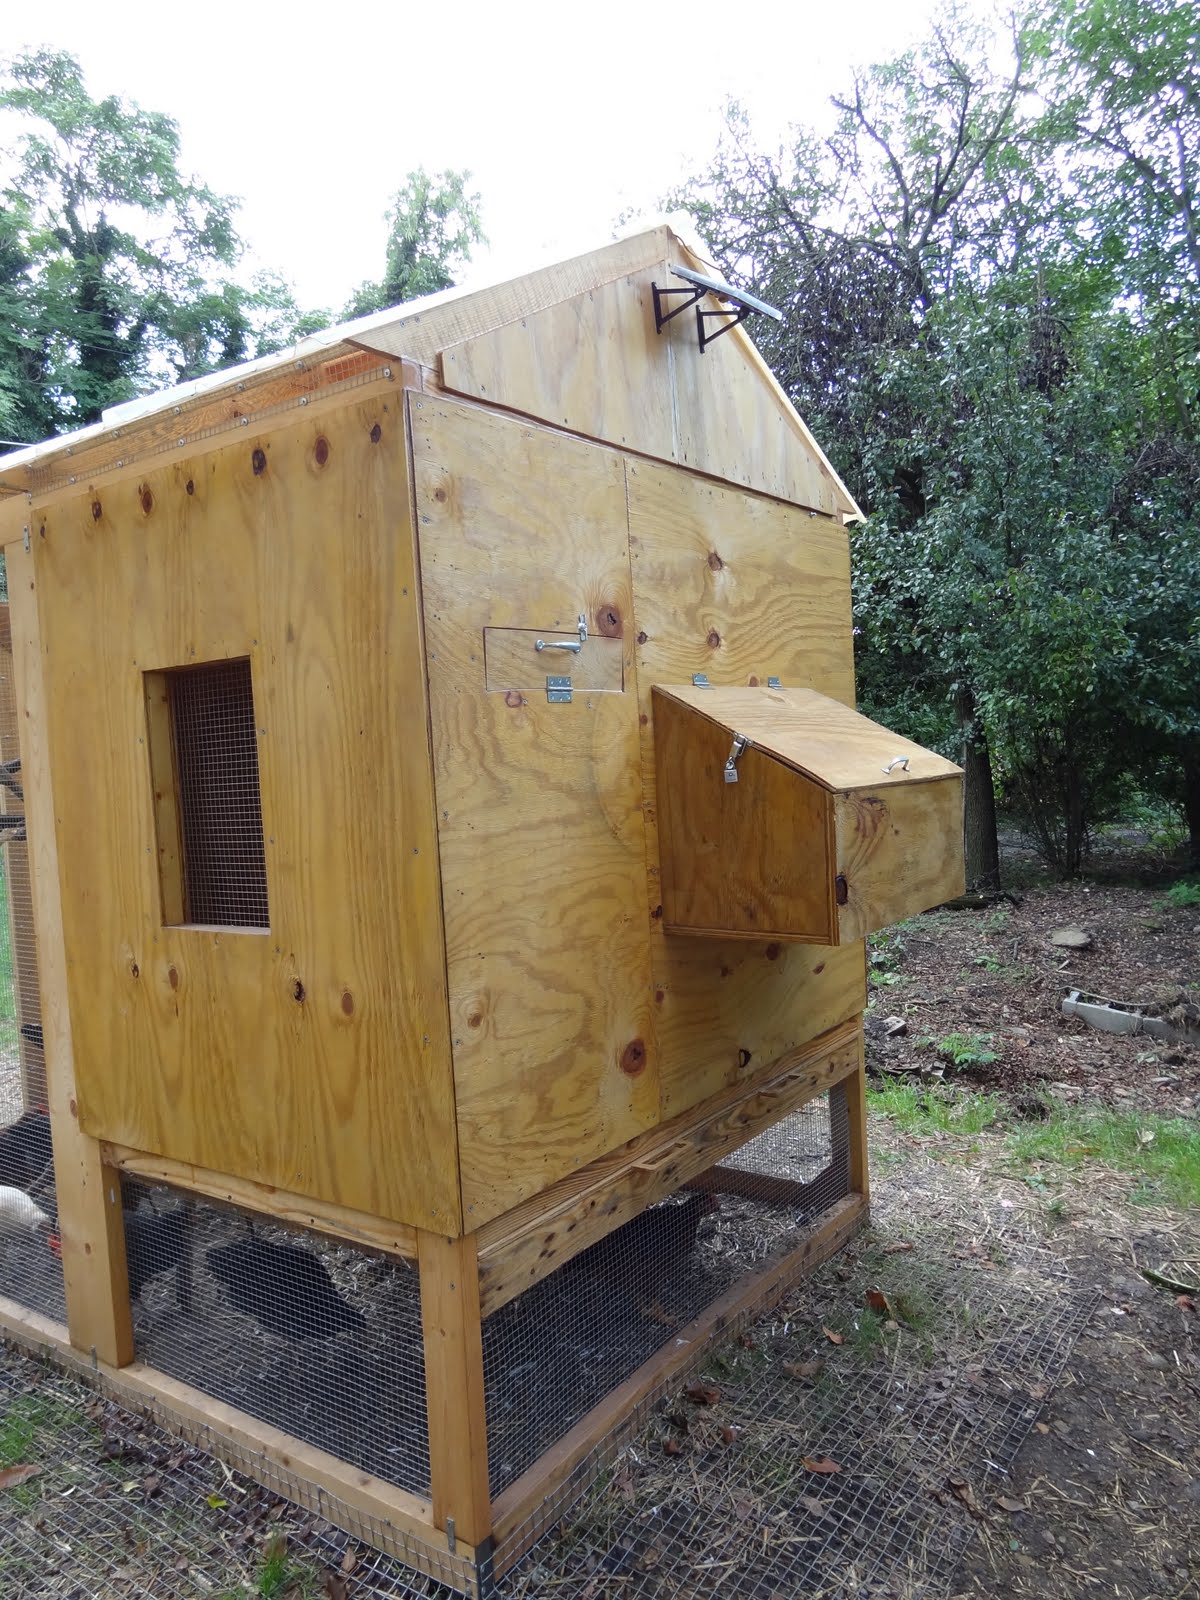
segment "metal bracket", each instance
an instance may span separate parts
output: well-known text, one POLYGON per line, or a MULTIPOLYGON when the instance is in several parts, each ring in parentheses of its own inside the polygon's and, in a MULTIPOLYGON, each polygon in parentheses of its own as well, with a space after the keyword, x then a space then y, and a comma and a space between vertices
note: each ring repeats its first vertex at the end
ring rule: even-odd
POLYGON ((778 676, 769 676, 767 680, 767 687, 771 689, 779 689, 782 687, 781 680, 778 676))
POLYGON ((696 311, 699 349, 702 353, 720 336, 743 322, 751 313, 751 307, 742 305, 733 310, 706 311, 698 307, 696 311), (719 320, 721 324, 711 335, 706 330, 706 323, 713 320, 719 320))
POLYGON ((452 1516, 447 1516, 445 1530, 448 1549, 450 1553, 454 1553, 456 1549, 456 1527, 455 1520, 452 1516))
POLYGON ((684 288, 660 288, 656 283, 652 283, 656 328, 656 332, 660 334, 665 324, 688 309, 702 299, 707 290, 703 287, 695 286, 684 288), (661 305, 667 296, 685 296, 689 297, 672 310, 664 312, 661 305))
POLYGON ((555 704, 572 703, 572 679, 568 676, 546 676, 546 690, 548 703, 555 704))
POLYGON ((730 752, 726 760, 723 771, 724 781, 728 783, 738 783, 737 763, 743 752, 752 743, 747 737, 735 734, 730 752))
POLYGON ((692 679, 692 683, 694 687, 703 688, 712 688, 706 673, 694 673, 692 679))
POLYGON ((898 767, 905 772, 909 771, 910 758, 906 757, 896 757, 886 766, 882 770, 885 775, 890 774, 894 769, 898 767))

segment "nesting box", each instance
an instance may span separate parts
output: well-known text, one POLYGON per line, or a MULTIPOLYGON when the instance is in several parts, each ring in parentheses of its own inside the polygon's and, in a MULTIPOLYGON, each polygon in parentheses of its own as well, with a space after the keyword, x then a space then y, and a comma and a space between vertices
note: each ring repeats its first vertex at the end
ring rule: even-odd
MULTIPOLYGON (((70 1344, 130 1397, 461 1588, 477 1587, 529 1543, 533 1511, 573 1482, 615 1425, 743 1309, 845 1239, 866 1208, 861 1039, 866 933, 961 891, 959 771, 854 713, 846 491, 746 336, 742 305, 713 290, 699 249, 665 224, 493 290, 447 294, 333 330, 290 351, 118 410, 100 424, 0 461, 3 518, 70 1344), (679 1192, 774 1196, 796 1227, 752 1282, 715 1297, 569 1422, 498 1460, 495 1367, 525 1297, 608 1237, 679 1192), (225 1380, 173 1364, 144 1257, 148 1233, 179 1270, 178 1315, 228 1317, 274 1353, 321 1339, 393 1350, 412 1333, 411 1471, 390 1468, 391 1444, 354 1452, 225 1380), (309 1239, 370 1253, 367 1263, 313 1256, 345 1305, 374 1284, 396 1322, 372 1345, 369 1297, 315 1332, 248 1279, 257 1260, 285 1302, 309 1239), (821 1105, 826 1187, 742 1153, 821 1105), (223 1230, 226 1204, 257 1219, 254 1247, 223 1230), (141 1197, 155 1183, 177 1198, 164 1206, 141 1197)), ((65 1349, 67 1336, 10 1297, 7 1324, 65 1349)))

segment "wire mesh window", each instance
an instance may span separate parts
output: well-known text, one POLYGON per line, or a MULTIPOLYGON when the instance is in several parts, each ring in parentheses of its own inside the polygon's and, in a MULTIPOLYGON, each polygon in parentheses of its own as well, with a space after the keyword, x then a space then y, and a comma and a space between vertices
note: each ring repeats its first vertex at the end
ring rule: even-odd
POLYGON ((727 1291, 795 1249, 826 1212, 849 1192, 848 1121, 844 1085, 839 1084, 748 1142, 676 1194, 646 1209, 486 1318, 482 1329, 492 1493, 501 1493, 591 1409, 727 1291))
POLYGON ((417 1268, 408 1262, 276 1223, 166 1186, 151 1187, 125 1176, 122 1183, 126 1253, 138 1356, 161 1371, 405 1490, 427 1495, 430 1486, 424 1362, 417 1268))
POLYGON ((249 660, 240 659, 147 675, 147 700, 165 922, 266 929, 269 919, 255 714, 249 660))

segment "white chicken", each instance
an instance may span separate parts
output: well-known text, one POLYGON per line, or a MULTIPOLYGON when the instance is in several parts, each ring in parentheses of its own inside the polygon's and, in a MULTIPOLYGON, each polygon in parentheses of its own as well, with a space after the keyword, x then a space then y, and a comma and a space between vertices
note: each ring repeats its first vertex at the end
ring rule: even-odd
POLYGON ((21 1189, 9 1186, 0 1186, 0 1240, 19 1236, 24 1233, 36 1236, 53 1232, 51 1218, 21 1189))

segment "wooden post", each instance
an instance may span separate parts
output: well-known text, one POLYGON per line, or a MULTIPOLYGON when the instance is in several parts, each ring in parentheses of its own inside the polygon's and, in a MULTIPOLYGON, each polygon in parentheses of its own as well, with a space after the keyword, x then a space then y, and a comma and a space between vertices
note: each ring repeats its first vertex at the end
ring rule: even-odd
POLYGON ((491 1523, 477 1246, 474 1237, 454 1239, 420 1230, 418 1244, 434 1526, 448 1532, 452 1521, 454 1537, 479 1547, 490 1537, 491 1523))
POLYGON ((84 1133, 79 1124, 68 995, 55 824, 48 748, 37 593, 33 557, 19 542, 6 545, 19 728, 41 996, 43 1034, 69 1335, 74 1346, 117 1368, 133 1361, 134 1353, 119 1174, 102 1163, 100 1142, 84 1133))
POLYGON ((870 1184, 869 1179, 864 1041, 860 1030, 858 1050, 859 1054, 859 1069, 844 1080, 848 1120, 849 1150, 849 1180, 851 1192, 862 1196, 865 1201, 869 1201, 870 1184))

